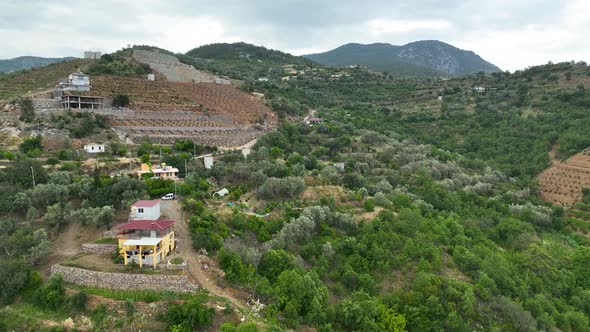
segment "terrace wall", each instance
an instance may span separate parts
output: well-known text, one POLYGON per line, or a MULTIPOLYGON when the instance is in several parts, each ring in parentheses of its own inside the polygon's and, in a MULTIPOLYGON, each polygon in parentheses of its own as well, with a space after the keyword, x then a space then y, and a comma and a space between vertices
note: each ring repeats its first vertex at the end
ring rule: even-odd
POLYGON ((95 271, 58 265, 51 265, 51 274, 61 274, 65 281, 81 285, 112 289, 133 290, 153 290, 162 291, 167 290, 177 292, 197 292, 198 286, 189 281, 188 275, 155 275, 139 274, 111 273, 95 271))
POLYGON ((97 254, 113 253, 117 249, 117 245, 113 244, 103 244, 89 243, 85 243, 83 244, 82 245, 82 250, 84 253, 97 254))

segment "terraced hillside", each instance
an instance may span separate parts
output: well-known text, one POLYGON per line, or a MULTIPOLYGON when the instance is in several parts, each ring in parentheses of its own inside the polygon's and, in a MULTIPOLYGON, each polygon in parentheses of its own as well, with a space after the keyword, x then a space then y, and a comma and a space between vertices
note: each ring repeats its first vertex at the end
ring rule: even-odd
POLYGON ((232 86, 211 84, 199 84, 159 81, 150 81, 138 78, 107 76, 99 76, 92 79, 93 90, 89 93, 96 95, 111 96, 119 94, 129 95, 131 102, 130 108, 135 110, 148 111, 187 111, 211 114, 228 114, 233 118, 231 124, 242 125, 251 125, 257 123, 262 123, 266 120, 272 122, 273 117, 271 109, 255 97, 232 86))
POLYGON ((554 160, 552 166, 542 172, 539 176, 539 182, 540 194, 546 201, 565 206, 572 206, 583 198, 583 188, 590 188, 590 150, 586 150, 581 153, 575 155, 563 162, 554 160))
POLYGON ((77 59, 69 61, 53 64, 43 67, 35 68, 28 70, 7 74, 0 74, 0 102, 9 100, 18 96, 52 89, 58 82, 76 70, 80 70, 84 71, 93 60, 77 59))
POLYGON ((146 139, 163 144, 170 144, 179 139, 190 139, 203 144, 231 147, 241 145, 257 137, 268 129, 276 127, 278 119, 271 109, 257 98, 233 86, 212 84, 199 84, 163 81, 151 81, 141 78, 136 78, 109 76, 99 76, 93 79, 93 90, 89 93, 105 96, 113 96, 117 94, 127 94, 131 99, 130 110, 116 111, 111 115, 111 124, 132 141, 139 142, 146 139))

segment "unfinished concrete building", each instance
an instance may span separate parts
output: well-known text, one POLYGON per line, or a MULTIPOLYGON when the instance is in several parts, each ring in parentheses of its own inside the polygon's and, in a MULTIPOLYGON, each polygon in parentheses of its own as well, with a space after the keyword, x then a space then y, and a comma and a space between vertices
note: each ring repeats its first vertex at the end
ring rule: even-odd
POLYGON ((61 96, 61 107, 68 109, 100 109, 104 108, 104 98, 97 96, 89 96, 71 95, 65 94, 61 96))
POLYGON ((84 54, 84 59, 100 59, 102 54, 100 53, 102 52, 92 51, 85 51, 84 54))

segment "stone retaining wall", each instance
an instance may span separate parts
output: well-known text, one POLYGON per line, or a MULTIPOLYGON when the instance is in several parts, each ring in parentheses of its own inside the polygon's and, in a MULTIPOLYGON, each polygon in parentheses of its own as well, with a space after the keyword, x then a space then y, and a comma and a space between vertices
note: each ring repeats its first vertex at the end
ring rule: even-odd
POLYGON ((86 243, 82 244, 82 250, 84 253, 97 254, 112 253, 116 250, 117 246, 118 245, 112 244, 101 244, 89 243, 86 243))
POLYGON ((65 281, 81 285, 104 288, 130 290, 138 290, 145 289, 162 291, 167 290, 177 292, 197 292, 198 286, 190 282, 187 275, 155 275, 139 274, 111 273, 87 270, 73 267, 69 267, 58 265, 51 265, 51 274, 61 274, 65 281))

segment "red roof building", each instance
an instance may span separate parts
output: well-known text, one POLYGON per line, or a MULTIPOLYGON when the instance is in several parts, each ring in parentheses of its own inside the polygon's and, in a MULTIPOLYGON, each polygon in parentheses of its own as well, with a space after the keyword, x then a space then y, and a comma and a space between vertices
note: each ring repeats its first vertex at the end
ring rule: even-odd
POLYGON ((126 223, 116 226, 116 228, 123 230, 164 230, 168 228, 173 225, 175 221, 171 220, 133 220, 126 223))
POLYGON ((131 206, 144 208, 149 207, 153 207, 161 202, 158 200, 140 200, 138 201, 131 206))

